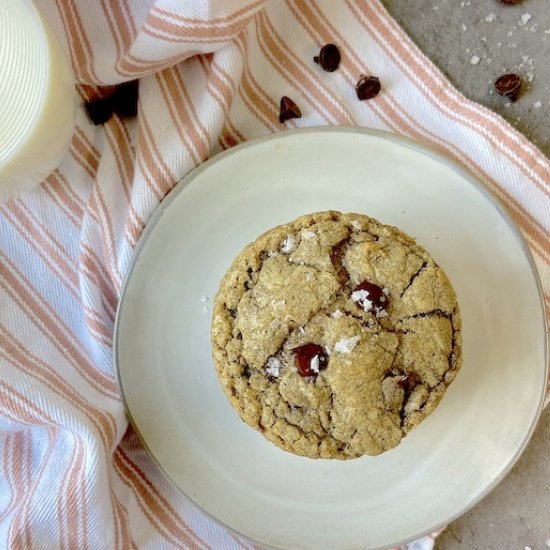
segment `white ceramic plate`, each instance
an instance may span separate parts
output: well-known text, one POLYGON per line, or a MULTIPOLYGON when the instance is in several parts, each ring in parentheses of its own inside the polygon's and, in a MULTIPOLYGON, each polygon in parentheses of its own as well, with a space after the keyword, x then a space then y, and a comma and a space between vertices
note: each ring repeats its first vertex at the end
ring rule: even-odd
POLYGON ((538 280, 530 254, 512 221, 482 187, 449 161, 403 138, 377 132, 337 128, 280 133, 233 149, 208 161, 180 183, 154 214, 139 244, 118 311, 115 350, 119 378, 129 414, 139 435, 166 475, 203 510, 223 524, 261 544, 277 548, 308 549, 373 549, 401 543, 433 530, 466 511, 502 479, 526 445, 541 410, 546 380, 546 330, 538 280), (445 269, 455 287, 463 314, 464 366, 436 411, 394 449, 378 457, 365 457, 349 461, 310 460, 282 452, 241 421, 225 397, 215 375, 209 342, 210 306, 220 279, 242 247, 267 229, 306 213, 329 209, 364 213, 399 227, 417 239, 445 269))

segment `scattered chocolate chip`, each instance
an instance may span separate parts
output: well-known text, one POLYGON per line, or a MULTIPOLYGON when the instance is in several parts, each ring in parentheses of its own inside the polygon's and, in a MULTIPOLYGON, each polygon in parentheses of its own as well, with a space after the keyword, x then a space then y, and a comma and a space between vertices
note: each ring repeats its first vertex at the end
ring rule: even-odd
POLYGON ((366 312, 373 310, 377 317, 386 317, 389 304, 389 298, 386 291, 377 285, 366 280, 365 280, 354 288, 351 295, 353 301, 366 312))
POLYGON ((103 124, 109 120, 113 114, 117 114, 121 119, 134 118, 137 114, 139 80, 135 80, 118 85, 111 94, 106 97, 91 101, 85 103, 85 108, 89 118, 94 125, 98 125, 103 124))
POLYGON ((286 96, 283 96, 280 101, 280 107, 279 122, 283 123, 287 120, 294 118, 301 118, 302 116, 301 112, 299 108, 293 100, 286 96))
POLYGON ((372 76, 362 75, 355 87, 357 96, 361 100, 368 100, 373 98, 377 96, 381 89, 380 81, 378 77, 372 76))
POLYGON ((309 343, 293 349, 292 352, 294 356, 296 366, 301 376, 306 377, 316 376, 319 372, 327 367, 328 363, 328 357, 324 349, 319 345, 313 343, 309 343))
POLYGON ((520 0, 499 0, 500 2, 501 3, 507 5, 516 5, 520 3, 522 1, 520 0))
POLYGON ((518 98, 521 90, 522 84, 522 80, 520 76, 513 73, 500 76, 495 82, 495 88, 498 94, 508 98, 512 101, 516 101, 518 98))
POLYGON ((338 47, 334 44, 327 44, 321 48, 319 55, 313 58, 314 62, 319 64, 324 71, 330 72, 334 72, 338 68, 341 58, 341 56, 338 47))
POLYGON ((139 80, 134 80, 122 84, 117 87, 111 97, 113 106, 113 110, 120 118, 125 119, 132 118, 137 115, 138 107, 138 102, 139 80))
POLYGON ((107 97, 84 103, 85 109, 90 120, 95 125, 101 125, 108 121, 113 116, 113 106, 109 96, 107 97))

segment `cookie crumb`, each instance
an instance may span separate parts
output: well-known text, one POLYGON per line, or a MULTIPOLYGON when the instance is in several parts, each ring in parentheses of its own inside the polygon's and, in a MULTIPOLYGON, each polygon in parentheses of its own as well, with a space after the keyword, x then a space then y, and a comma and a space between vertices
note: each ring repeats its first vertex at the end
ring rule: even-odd
POLYGON ((495 21, 496 17, 496 14, 493 12, 492 12, 486 16, 485 21, 487 22, 491 22, 495 21))
POLYGON ((536 109, 538 109, 542 107, 542 103, 539 101, 538 101, 534 103, 533 106, 536 109))
POLYGON ((208 302, 208 298, 207 296, 203 296, 201 299, 202 304, 203 303, 207 303, 208 302))
POLYGON ((349 353, 353 351, 359 341, 361 338, 360 334, 352 337, 342 339, 337 342, 334 347, 334 352, 345 353, 349 353))
POLYGON ((480 59, 480 57, 476 55, 473 55, 470 60, 470 63, 473 65, 477 65, 479 63, 480 59))

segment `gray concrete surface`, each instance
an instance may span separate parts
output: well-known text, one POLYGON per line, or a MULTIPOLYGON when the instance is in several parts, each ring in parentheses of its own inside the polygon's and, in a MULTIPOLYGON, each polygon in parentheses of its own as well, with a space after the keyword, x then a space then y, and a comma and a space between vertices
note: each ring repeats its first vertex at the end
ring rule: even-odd
POLYGON ((518 6, 505 6, 497 0, 382 0, 388 10, 418 45, 465 95, 497 112, 528 137, 550 157, 550 0, 523 0, 518 6), (493 92, 493 83, 498 76, 508 72, 515 72, 523 76, 527 82, 525 91, 516 103, 511 103, 493 92))
MULTIPOLYGON (((496 111, 536 144, 546 155, 550 157, 550 0, 523 0, 518 6, 505 6, 497 0, 382 0, 390 12, 418 45, 466 96, 496 111), (494 80, 507 71, 521 74, 527 82, 525 91, 516 103, 510 103, 492 92, 494 80)), ((512 471, 494 491, 464 516, 452 524, 436 543, 436 550, 548 550, 550 546, 550 407, 543 415, 534 436, 524 454, 512 471)))

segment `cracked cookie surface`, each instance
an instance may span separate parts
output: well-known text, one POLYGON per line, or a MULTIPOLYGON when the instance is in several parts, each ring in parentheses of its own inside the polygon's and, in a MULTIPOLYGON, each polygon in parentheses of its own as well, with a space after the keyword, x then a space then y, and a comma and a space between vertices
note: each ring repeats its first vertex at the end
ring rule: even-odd
POLYGON ((217 374, 228 399, 244 421, 282 449, 306 457, 346 459, 379 454, 398 445, 402 438, 434 410, 461 366, 461 321, 456 295, 446 275, 427 252, 403 232, 364 215, 331 211, 306 215, 263 234, 240 253, 224 277, 215 299, 212 324, 213 356, 217 374))

